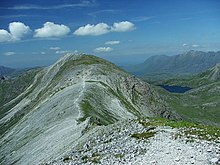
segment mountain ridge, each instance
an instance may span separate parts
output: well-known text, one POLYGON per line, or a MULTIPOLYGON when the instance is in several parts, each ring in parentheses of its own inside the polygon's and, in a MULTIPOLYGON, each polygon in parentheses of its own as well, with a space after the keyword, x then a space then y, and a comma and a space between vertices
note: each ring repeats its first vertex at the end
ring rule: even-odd
POLYGON ((1 149, 3 152, 1 156, 2 163, 9 164, 13 163, 18 164, 33 164, 57 158, 64 150, 68 150, 75 145, 76 145, 86 130, 94 128, 100 125, 107 125, 123 119, 160 116, 174 119, 178 119, 181 117, 170 109, 156 91, 154 91, 150 85, 128 74, 113 64, 95 56, 67 54, 62 58, 52 65, 39 71, 35 77, 33 83, 21 94, 16 98, 5 104, 2 107, 4 111, 3 116, 0 120, 1 126, 1 149), (27 154, 26 151, 32 151, 27 154), (19 140, 19 144, 15 143, 19 140), (11 151, 16 150, 16 152, 11 151))

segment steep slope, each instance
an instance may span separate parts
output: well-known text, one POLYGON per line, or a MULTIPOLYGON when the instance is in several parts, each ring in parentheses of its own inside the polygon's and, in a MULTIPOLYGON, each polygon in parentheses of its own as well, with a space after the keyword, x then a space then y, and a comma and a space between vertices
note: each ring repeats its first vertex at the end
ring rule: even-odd
POLYGON ((15 69, 9 68, 8 67, 0 66, 0 76, 6 75, 12 73, 14 70, 15 72, 15 69))
POLYGON ((209 72, 208 79, 210 79, 211 81, 215 81, 220 79, 220 63, 216 64, 211 70, 210 68, 210 74, 209 72))
POLYGON ((153 56, 147 59, 144 63, 131 67, 124 68, 128 71, 135 74, 143 77, 146 76, 151 77, 156 75, 166 77, 165 73, 169 76, 176 75, 188 75, 197 74, 207 70, 208 69, 212 67, 217 63, 220 62, 220 51, 218 52, 209 52, 195 51, 191 50, 191 51, 181 54, 173 56, 164 56, 166 55, 153 56))
POLYGON ((11 77, 7 77, 1 80, 0 81, 0 112, 2 115, 2 106, 6 103, 10 101, 19 95, 23 92, 24 92, 27 87, 31 84, 33 79, 39 70, 40 69, 32 69, 25 71, 15 76, 11 77))
POLYGON ((160 84, 175 86, 185 86, 192 87, 193 89, 183 94, 178 94, 170 93, 166 91, 159 88, 158 89, 161 95, 163 95, 169 105, 179 113, 183 115, 187 119, 191 121, 195 121, 213 125, 220 126, 220 94, 219 96, 220 88, 220 65, 216 64, 214 67, 200 74, 184 79, 173 79, 161 82, 160 80, 160 84))
POLYGON ((68 54, 53 65, 42 70, 35 76, 34 81, 24 92, 14 99, 2 106, 7 113, 0 119, 1 129, 1 138, 0 142, 1 146, 1 164, 38 164, 58 157, 68 150, 76 145, 85 135, 87 131, 97 127, 97 125, 107 125, 122 119, 144 117, 163 116, 169 118, 178 118, 178 115, 172 113, 157 93, 152 89, 150 85, 132 76, 110 63, 94 56, 82 55, 74 55, 68 54))

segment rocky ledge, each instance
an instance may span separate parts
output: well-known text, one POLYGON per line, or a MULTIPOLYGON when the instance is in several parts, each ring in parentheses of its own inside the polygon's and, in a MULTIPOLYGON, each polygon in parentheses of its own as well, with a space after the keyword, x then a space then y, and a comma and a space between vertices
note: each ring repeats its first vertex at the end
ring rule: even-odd
POLYGON ((167 125, 157 121, 152 122, 147 120, 143 121, 137 120, 127 120, 125 121, 120 121, 114 124, 103 127, 101 126, 95 130, 89 132, 82 142, 76 147, 72 151, 68 152, 60 159, 45 163, 48 164, 61 165, 100 164, 106 165, 119 164, 158 164, 156 165, 173 164, 194 164, 198 165, 213 164, 220 164, 220 146, 219 129, 213 134, 204 134, 200 126, 196 127, 188 127, 174 128, 169 122, 167 125))

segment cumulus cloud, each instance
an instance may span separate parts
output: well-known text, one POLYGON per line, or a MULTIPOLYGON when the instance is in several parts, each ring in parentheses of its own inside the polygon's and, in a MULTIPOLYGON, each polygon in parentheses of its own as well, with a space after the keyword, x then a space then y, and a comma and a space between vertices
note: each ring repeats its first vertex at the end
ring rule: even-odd
POLYGON ((9 32, 3 29, 0 29, 0 42, 13 41, 20 40, 24 37, 31 32, 31 29, 23 23, 21 22, 13 22, 9 24, 9 32))
POLYGON ((113 50, 113 48, 109 47, 99 47, 95 49, 94 48, 94 52, 98 53, 103 52, 109 52, 113 50))
POLYGON ((7 31, 3 29, 0 29, 0 42, 2 42, 11 41, 12 39, 12 38, 11 34, 7 31))
POLYGON ((135 25, 132 23, 128 21, 121 21, 123 22, 114 23, 112 27, 112 31, 119 32, 123 32, 130 31, 135 29, 135 25))
POLYGON ((19 22, 13 22, 9 24, 9 30, 13 40, 20 40, 22 38, 26 35, 30 33, 31 31, 31 29, 23 23, 19 22))
POLYGON ((127 21, 123 21, 123 22, 114 23, 113 26, 109 26, 109 25, 105 23, 101 23, 94 25, 88 24, 84 26, 79 27, 74 33, 75 35, 84 36, 88 35, 92 36, 96 36, 105 34, 111 32, 123 32, 130 31, 135 29, 135 25, 132 23, 127 21))
POLYGON ((96 36, 105 34, 109 32, 110 30, 110 26, 105 23, 101 23, 94 25, 88 24, 77 29, 74 33, 76 35, 83 36, 87 35, 96 36))
POLYGON ((62 48, 58 47, 51 47, 48 49, 53 50, 60 50, 62 48))
POLYGON ((185 43, 181 45, 184 47, 189 45, 185 43))
POLYGON ((66 26, 62 24, 61 25, 53 23, 54 22, 46 22, 43 27, 35 30, 35 34, 34 37, 44 38, 45 36, 45 38, 50 37, 61 37, 67 35, 70 31, 69 27, 66 26))
POLYGON ((108 41, 104 43, 107 45, 115 45, 120 43, 120 41, 108 41))
POLYGON ((17 53, 13 52, 5 52, 4 55, 7 56, 15 55, 17 53))

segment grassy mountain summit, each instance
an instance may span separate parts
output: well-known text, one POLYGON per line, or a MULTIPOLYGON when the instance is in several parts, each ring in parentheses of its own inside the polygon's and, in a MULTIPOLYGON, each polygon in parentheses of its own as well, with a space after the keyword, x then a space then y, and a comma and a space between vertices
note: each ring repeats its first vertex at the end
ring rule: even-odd
POLYGON ((55 159, 65 151, 76 145, 83 137, 87 131, 97 128, 98 126, 111 124, 123 119, 131 119, 160 116, 173 119, 180 117, 169 109, 164 101, 150 85, 138 79, 122 70, 113 64, 95 56, 85 55, 77 55, 67 54, 54 64, 39 71, 34 78, 33 82, 19 95, 2 106, 0 111, 1 115, 0 124, 1 122, 1 155, 0 159, 2 164, 36 164, 40 162, 55 159))

